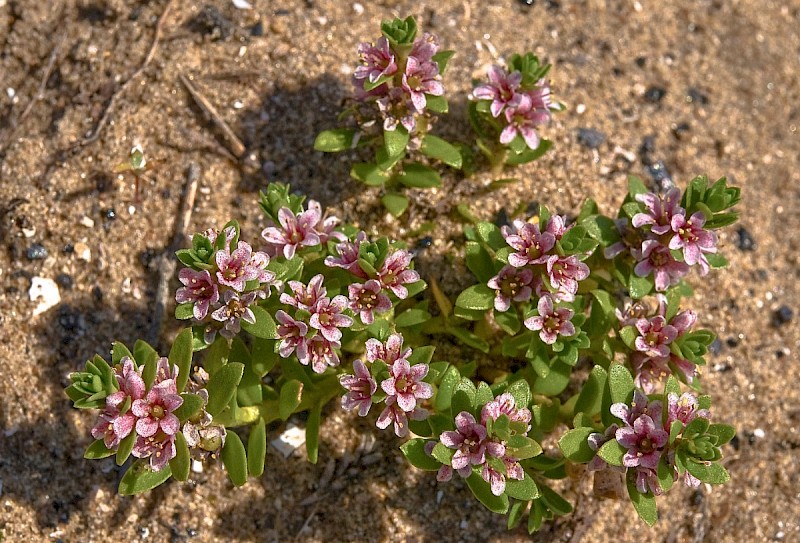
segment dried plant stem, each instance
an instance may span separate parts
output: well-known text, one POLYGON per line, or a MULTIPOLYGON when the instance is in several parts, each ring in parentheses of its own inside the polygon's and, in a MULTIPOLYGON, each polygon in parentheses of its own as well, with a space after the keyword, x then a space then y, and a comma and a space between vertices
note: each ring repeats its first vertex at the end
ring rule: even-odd
POLYGON ((242 157, 246 150, 245 146, 221 116, 213 105, 198 89, 189 78, 181 74, 180 79, 195 102, 220 131, 231 153, 238 158, 242 157))

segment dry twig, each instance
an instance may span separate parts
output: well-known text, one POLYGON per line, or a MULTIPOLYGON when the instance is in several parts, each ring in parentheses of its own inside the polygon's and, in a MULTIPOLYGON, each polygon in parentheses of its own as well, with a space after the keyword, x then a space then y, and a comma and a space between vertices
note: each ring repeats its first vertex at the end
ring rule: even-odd
POLYGON ((159 278, 155 298, 155 307, 151 323, 148 340, 155 345, 158 341, 164 316, 169 303, 169 283, 174 274, 176 265, 175 260, 172 256, 184 243, 195 201, 201 171, 197 164, 191 163, 187 171, 187 179, 179 214, 175 224, 174 234, 172 242, 160 259, 158 271, 159 278))
POLYGON ((246 150, 244 145, 221 116, 213 105, 184 74, 180 74, 180 79, 195 102, 222 133, 225 141, 232 154, 238 158, 242 157, 246 150))

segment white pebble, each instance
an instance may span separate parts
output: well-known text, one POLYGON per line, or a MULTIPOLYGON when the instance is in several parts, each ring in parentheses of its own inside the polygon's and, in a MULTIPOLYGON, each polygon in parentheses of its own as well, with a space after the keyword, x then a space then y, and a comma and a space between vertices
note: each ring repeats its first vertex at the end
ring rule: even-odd
POLYGON ((85 215, 79 221, 82 226, 89 228, 93 228, 95 225, 95 221, 89 217, 85 215))
POLYGON ((302 428, 290 423, 284 431, 275 439, 270 442, 285 458, 288 458, 296 449, 305 444, 305 432, 302 428))
POLYGON ((60 303, 61 299, 57 284, 52 279, 40 277, 33 277, 31 286, 29 290, 29 295, 31 302, 41 298, 41 300, 33 312, 33 317, 43 313, 60 303))
POLYGON ((10 99, 12 99, 15 97, 16 93, 15 89, 10 87, 9 86, 6 90, 7 94, 10 99))
POLYGON ((760 428, 756 428, 753 432, 754 437, 761 439, 763 439, 764 438, 766 434, 764 430, 760 428))
POLYGON ((34 236, 36 232, 36 230, 35 226, 31 226, 31 228, 27 228, 23 227, 22 230, 23 234, 26 238, 30 238, 34 236))
POLYGON ((362 4, 358 3, 353 3, 352 7, 356 14, 360 15, 364 13, 364 7, 362 4))
POLYGON ((252 6, 248 1, 244 0, 233 0, 233 5, 238 9, 247 10, 252 9, 252 6))
POLYGON ((89 262, 91 261, 91 251, 89 247, 86 243, 80 242, 74 245, 74 249, 75 253, 79 259, 89 262))
POLYGON ((202 462, 198 460, 193 459, 191 463, 191 471, 194 473, 201 473, 204 471, 204 467, 202 462))
POLYGON ((234 101, 233 106, 235 109, 242 109, 244 106, 243 102, 239 100, 235 100, 237 101, 234 101))
POLYGON ((576 106, 576 113, 579 114, 583 114, 586 110, 587 109, 586 105, 581 103, 576 106))

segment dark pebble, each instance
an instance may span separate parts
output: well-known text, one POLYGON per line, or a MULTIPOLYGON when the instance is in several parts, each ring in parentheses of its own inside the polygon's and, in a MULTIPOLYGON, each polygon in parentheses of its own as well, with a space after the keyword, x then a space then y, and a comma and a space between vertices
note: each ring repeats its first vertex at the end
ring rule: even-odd
POLYGON ((71 289, 73 286, 73 281, 72 276, 66 273, 61 273, 56 276, 55 280, 58 285, 63 288, 67 289, 71 289))
POLYGON ((153 264, 159 255, 159 252, 155 249, 148 247, 143 251, 139 253, 139 260, 144 268, 150 270, 154 268, 153 264))
POLYGON ((578 142, 585 147, 592 149, 597 149, 606 139, 604 134, 596 129, 588 128, 579 128, 577 136, 578 142))
POLYGON ((103 217, 105 220, 112 221, 117 219, 117 215, 115 210, 113 208, 109 208, 102 211, 103 217))
POLYGON ((35 243, 27 248, 26 255, 29 260, 40 260, 45 259, 48 255, 48 251, 42 244, 35 243))
POLYGON ((655 136, 646 136, 642 141, 639 151, 640 155, 643 155, 643 161, 648 162, 650 160, 645 160, 645 156, 655 152, 656 146, 656 140, 655 136))
POLYGON ((646 64, 646 57, 642 56, 635 58, 635 62, 637 66, 641 68, 645 66, 646 64))
POLYGON ((709 345, 708 349, 711 354, 715 356, 719 355, 723 349, 723 345, 719 338, 715 338, 713 342, 709 345))
POLYGON ((646 169, 653 181, 663 190, 665 184, 662 182, 671 180, 671 176, 665 164, 659 160, 647 165, 646 169))
POLYGON ((259 21, 253 25, 250 30, 250 35, 256 37, 260 37, 264 35, 264 27, 262 21, 259 21))
POLYGON ((649 88, 645 91, 644 97, 647 102, 654 103, 659 103, 663 99, 666 94, 666 90, 661 87, 654 86, 649 88))
POLYGON ((748 230, 743 226, 739 226, 736 231, 737 235, 735 243, 737 248, 743 251, 751 251, 755 250, 756 246, 756 242, 748 230))
POLYGON ((494 224, 499 227, 506 226, 511 226, 511 222, 506 211, 505 206, 498 211, 494 221, 494 224))
POLYGON ((693 492, 690 498, 690 502, 693 506, 697 507, 703 504, 704 499, 704 495, 702 491, 698 490, 693 492))
POLYGON ((737 452, 740 448, 741 443, 738 434, 735 434, 734 436, 729 443, 734 448, 737 452))
POLYGON ((774 311, 772 321, 773 325, 777 327, 788 323, 792 320, 794 315, 793 311, 788 305, 783 305, 774 311))
POLYGON ((73 337, 83 335, 87 329, 86 321, 84 315, 70 306, 63 303, 59 308, 59 311, 57 319, 59 326, 73 337))
POLYGON ((431 236, 425 236, 417 241, 415 245, 415 250, 421 250, 429 248, 432 245, 433 239, 431 236))
POLYGON ((733 348, 737 347, 740 343, 738 338, 734 336, 730 336, 732 337, 727 338, 725 342, 728 347, 733 348))
MULTIPOLYGON (((291 12, 287 9, 279 9, 274 12, 274 14, 277 16, 286 16, 291 14, 291 12)), ((309 5, 309 7, 313 7, 311 6, 309 5)))
POLYGON ((526 209, 526 213, 528 217, 532 217, 533 216, 538 215, 540 207, 539 203, 537 202, 530 202, 527 207, 526 209))
POLYGON ((681 123, 673 124, 671 130, 673 135, 676 139, 680 139, 684 134, 690 130, 690 124, 682 121, 681 123))
POLYGON ((518 3, 524 6, 532 6, 535 4, 535 0, 518 0, 518 3))
POLYGON ((62 249, 63 253, 67 254, 71 254, 74 253, 74 245, 71 243, 66 243, 62 249))
POLYGON ((687 92, 686 98, 688 102, 702 105, 706 105, 709 103, 709 99, 707 95, 695 88, 689 88, 687 92))
POLYGON ((205 5, 201 11, 187 23, 188 28, 194 32, 204 35, 210 36, 212 40, 226 40, 234 33, 234 25, 215 7, 211 5, 205 5))
POLYGON ((187 535, 190 537, 196 537, 198 534, 199 533, 197 529, 192 528, 188 528, 187 531, 187 535))
POLYGON ((99 286, 95 286, 92 290, 92 295, 96 302, 101 303, 103 300, 104 295, 102 290, 99 286))

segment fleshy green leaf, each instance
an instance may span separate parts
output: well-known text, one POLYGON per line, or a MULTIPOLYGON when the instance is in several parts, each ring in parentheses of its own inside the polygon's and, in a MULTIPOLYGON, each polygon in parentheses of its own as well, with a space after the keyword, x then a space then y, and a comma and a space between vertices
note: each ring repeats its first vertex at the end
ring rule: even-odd
POLYGON ((432 112, 437 113, 443 114, 448 112, 449 108, 449 104, 444 96, 440 96, 426 95, 426 109, 432 112))
POLYGON ((129 435, 121 441, 117 449, 115 459, 117 466, 122 466, 127 460, 131 453, 135 444, 137 435, 135 431, 131 431, 129 435))
POLYGON ((192 346, 192 332, 191 328, 184 328, 175 339, 169 353, 168 357, 170 366, 178 365, 178 375, 176 380, 176 384, 178 392, 182 392, 188 380, 191 371, 192 357, 193 353, 192 346))
POLYGON ((710 484, 722 484, 730 481, 730 475, 724 467, 717 463, 701 463, 697 462, 692 459, 688 459, 686 463, 686 468, 689 473, 701 481, 710 484))
POLYGON ((334 129, 321 132, 316 138, 314 144, 314 149, 318 151, 327 152, 339 152, 347 150, 352 147, 355 129, 334 129))
POLYGON ((478 284, 467 288, 459 295, 456 301, 456 306, 471 310, 484 311, 492 308, 494 304, 495 292, 486 285, 482 284, 478 284))
POLYGON ((376 164, 370 163, 358 163, 353 165, 350 172, 351 177, 360 181, 369 186, 381 186, 389 179, 389 175, 376 164))
POLYGON ((504 514, 508 511, 509 505, 509 498, 504 494, 497 496, 493 495, 489 484, 482 479, 480 475, 473 473, 466 480, 468 486, 478 500, 491 511, 500 514, 504 514))
POLYGON ((213 416, 219 415, 228 404, 235 393, 244 371, 244 365, 240 363, 229 363, 221 368, 210 377, 207 387, 209 397, 206 411, 213 416))
POLYGON ((654 525, 658 519, 658 515, 655 497, 649 492, 645 494, 640 493, 636 487, 635 478, 635 470, 628 470, 627 483, 627 487, 630 499, 641 519, 645 521, 650 526, 654 525))
POLYGON ((263 339, 277 339, 277 326, 271 314, 265 309, 259 306, 252 306, 249 308, 253 311, 256 321, 255 325, 244 320, 241 320, 241 328, 254 336, 263 339))
POLYGON ((381 197, 381 201, 385 208, 395 217, 402 215, 409 206, 409 202, 408 198, 401 194, 392 192, 388 192, 381 197))
POLYGON ((423 438, 416 438, 408 441, 400 447, 404 455, 411 465, 419 469, 427 471, 437 471, 442 464, 437 460, 425 452, 425 445, 428 440, 423 438))
POLYGON ((525 147, 518 153, 511 153, 506 161, 506 165, 513 166, 529 163, 543 156, 553 146, 552 141, 543 138, 535 150, 525 147))
POLYGON ((244 446, 238 434, 232 431, 228 431, 226 436, 225 443, 221 451, 221 460, 227 471, 230 479, 235 486, 241 486, 245 484, 247 480, 247 459, 244 446))
POLYGON ((385 149, 389 157, 395 157, 405 152, 410 137, 408 131, 402 126, 398 125, 394 130, 384 130, 384 143, 385 149))
POLYGON ((288 380, 280 389, 279 414, 282 420, 286 420, 295 410, 300 405, 303 389, 303 383, 298 380, 288 380))
POLYGON ((86 450, 84 454, 84 459, 100 459, 108 457, 114 455, 115 451, 108 449, 102 439, 98 439, 89 445, 86 450))
POLYGON ((505 493, 508 497, 523 500, 529 500, 537 498, 541 495, 538 487, 528 473, 524 473, 524 480, 507 479, 505 493))
POLYGON ((573 509, 571 504, 548 486, 542 484, 541 489, 542 499, 547 506, 554 514, 563 516, 571 513, 573 509))
POLYGON ((135 341, 133 353, 138 367, 144 367, 142 373, 142 377, 148 389, 153 383, 157 369, 158 354, 149 344, 142 340, 135 341))
POLYGON ((122 359, 126 357, 130 358, 135 361, 135 359, 133 355, 127 347, 123 343, 119 342, 114 342, 112 345, 112 364, 115 365, 120 364, 122 359))
POLYGON ((159 471, 152 471, 146 458, 136 461, 127 471, 120 482, 118 490, 119 494, 125 496, 129 496, 148 491, 164 483, 171 475, 171 468, 168 466, 159 471))
POLYGON ((417 163, 413 163, 404 165, 404 171, 397 176, 397 180, 402 184, 409 187, 418 188, 424 188, 437 187, 441 186, 441 178, 437 171, 425 165, 417 163))
POLYGON ((440 161, 456 169, 460 169, 462 165, 462 156, 458 149, 454 146, 441 138, 431 135, 427 135, 423 140, 420 151, 427 156, 440 161))
POLYGON ((565 457, 574 462, 581 463, 588 463, 595 455, 595 451, 590 448, 588 441, 588 436, 596 431, 590 427, 583 427, 568 431, 559 441, 559 445, 565 457))
POLYGON ((597 455, 609 464, 616 466, 622 466, 624 454, 628 451, 614 439, 613 439, 603 444, 597 452, 597 455))
POLYGON ((197 394, 183 392, 181 395, 183 402, 173 413, 178 417, 181 422, 184 422, 194 416, 201 408, 203 404, 203 399, 197 394))
POLYGON ((427 322, 432 317, 425 309, 413 308, 401 313, 395 317, 395 325, 399 328, 414 326, 427 322))
POLYGON ((647 277, 639 277, 632 273, 629 280, 629 293, 632 299, 640 299, 649 294, 654 288, 653 278, 649 276, 647 277))
POLYGON ((634 389, 634 384, 633 379, 629 371, 623 365, 617 364, 611 367, 609 377, 609 384, 611 403, 624 403, 628 404, 634 389))
POLYGON ((247 451, 248 473, 255 477, 261 476, 264 470, 265 460, 267 448, 267 441, 266 428, 264 419, 260 417, 252 427, 248 438, 247 451))
POLYGON ((590 416, 594 416, 600 412, 603 392, 608 375, 606 371, 600 366, 595 366, 592 370, 580 393, 575 405, 575 411, 584 413, 590 416))
POLYGON ((179 481, 185 481, 188 479, 190 470, 191 460, 189 449, 182 432, 177 432, 175 438, 176 456, 169 461, 169 466, 171 469, 173 477, 179 481))

